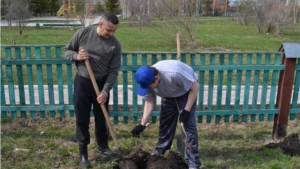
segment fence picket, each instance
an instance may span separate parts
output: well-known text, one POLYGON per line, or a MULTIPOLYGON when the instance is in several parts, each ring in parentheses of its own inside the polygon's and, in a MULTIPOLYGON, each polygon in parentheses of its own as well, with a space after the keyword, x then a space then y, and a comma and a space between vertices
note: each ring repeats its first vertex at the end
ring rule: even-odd
MULTIPOLYGON (((38 90, 39 104, 43 106, 45 106, 44 97, 45 96, 44 93, 44 85, 43 80, 39 80, 42 79, 43 79, 43 71, 42 64, 37 64, 36 66, 37 78, 38 86, 38 90)), ((41 47, 36 46, 35 49, 35 56, 37 60, 40 60, 42 56, 41 55, 41 47)), ((41 118, 45 118, 46 117, 45 112, 46 111, 40 111, 40 116, 41 118)))
MULTIPOLYGON (((249 103, 250 91, 251 75, 251 70, 247 70, 246 72, 244 90, 244 96, 243 109, 249 109, 249 103)), ((248 54, 247 57, 247 65, 251 65, 252 63, 252 56, 253 58, 252 54, 248 54)), ((248 115, 247 114, 243 114, 242 117, 242 122, 247 122, 248 115)))
MULTIPOLYGON (((218 78, 217 95, 217 102, 216 109, 220 110, 221 108, 222 110, 222 101, 223 81, 224 72, 223 70, 219 70, 218 73, 218 78)), ((224 54, 220 54, 219 57, 219 65, 222 66, 224 65, 224 59, 225 61, 224 56, 225 58, 224 54)), ((219 115, 217 115, 215 121, 217 123, 219 123, 221 119, 221 116, 219 115)))
MULTIPOLYGON (((32 66, 33 65, 30 64, 26 65, 27 69, 27 77, 28 87, 29 99, 30 103, 29 104, 30 106, 34 106, 35 104, 35 99, 34 84, 33 71, 32 66)), ((31 60, 31 47, 25 47, 26 59, 27 60, 31 60)), ((30 117, 32 118, 36 118, 36 112, 34 111, 30 111, 30 117)))
MULTIPOLYGON (((253 91, 252 100, 252 109, 258 109, 257 104, 258 98, 259 86, 260 86, 259 82, 260 82, 259 80, 261 71, 259 70, 255 70, 254 73, 254 78, 253 89, 252 93, 253 91)), ((261 63, 261 58, 262 58, 261 54, 257 54, 256 57, 256 65, 260 65, 261 63)), ((256 114, 252 114, 251 117, 251 122, 254 122, 256 119, 256 114)))
MULTIPOLYGON (((231 108, 231 98, 232 84, 233 78, 232 80, 233 74, 233 70, 228 70, 227 73, 227 77, 226 94, 226 99, 225 108, 226 110, 230 110, 231 108)), ((228 66, 230 66, 234 64, 234 54, 229 54, 228 59, 228 66)), ((224 121, 227 122, 229 122, 230 117, 229 115, 225 115, 224 117, 224 121)))
MULTIPOLYGON (((13 70, 12 65, 7 65, 6 68, 6 76, 8 87, 9 92, 10 104, 11 106, 15 106, 16 104, 15 96, 14 83, 13 70)), ((12 57, 11 59, 11 48, 5 48, 6 60, 7 62, 11 61, 12 57)), ((17 113, 18 112, 14 111, 9 112, 11 113, 11 117, 13 118, 17 118, 17 113)))
MULTIPOLYGON (((242 74, 242 70, 237 70, 236 73, 237 71, 236 80, 236 84, 235 95, 234 110, 239 110, 240 103, 240 99, 241 95, 240 94, 241 88, 242 74)), ((238 54, 238 60, 237 65, 242 66, 243 60, 243 54, 238 54)), ((233 117, 233 121, 235 122, 238 121, 238 115, 234 115, 233 117)))
MULTIPOLYGON (((64 105, 64 100, 65 96, 64 98, 63 83, 63 71, 62 64, 57 64, 57 75, 58 81, 57 79, 58 89, 59 101, 59 105, 64 105)), ((60 47, 55 47, 56 59, 60 59, 62 58, 62 54, 61 49, 60 47)), ((60 117, 63 118, 65 117, 65 111, 63 110, 59 110, 60 117)))
MULTIPOLYGON (((19 100, 20 105, 26 105, 25 100, 25 95, 24 91, 25 93, 24 86, 24 80, 23 76, 24 76, 23 72, 22 65, 16 65, 17 73, 18 84, 19 100)), ((17 60, 21 59, 21 51, 20 47, 15 47, 15 55, 17 60)), ((25 118, 27 117, 26 115, 26 111, 20 111, 21 115, 21 118, 25 118)))
MULTIPOLYGON (((205 71, 199 71, 199 80, 198 78, 200 89, 199 87, 198 104, 198 110, 203 111, 204 109, 204 94, 205 78, 205 71)), ((200 66, 205 66, 206 59, 205 54, 200 54, 200 61, 199 66, 202 67, 200 66)), ((198 117, 198 123, 202 123, 203 121, 203 117, 204 116, 200 115, 198 117)))
MULTIPOLYGON (((215 74, 214 70, 210 70, 209 72, 208 89, 208 96, 207 100, 208 100, 207 110, 213 110, 213 101, 214 95, 213 97, 214 85, 214 78, 215 74)), ((211 65, 215 65, 215 54, 210 54, 209 63, 211 65)), ((212 119, 212 116, 210 115, 209 114, 206 118, 206 122, 210 123, 212 119)))
MULTIPOLYGON (((52 64, 48 64, 46 65, 47 73, 47 81, 48 89, 47 87, 48 93, 48 97, 49 103, 50 105, 54 105, 55 104, 54 101, 54 94, 53 81, 52 64)), ((45 50, 46 59, 51 59, 51 48, 49 47, 45 47, 46 52, 45 50)), ((49 111, 50 115, 50 117, 54 118, 56 116, 56 112, 54 111, 49 111)))
MULTIPOLYGON (((128 82, 128 72, 131 70, 125 70, 122 72, 123 78, 123 87, 122 85, 123 89, 123 109, 124 111, 128 111, 128 84, 127 86, 128 82)), ((127 55, 123 55, 122 60, 122 65, 126 66, 128 65, 127 63, 128 57, 127 55)), ((128 122, 128 116, 123 116, 124 123, 127 124, 128 122)))

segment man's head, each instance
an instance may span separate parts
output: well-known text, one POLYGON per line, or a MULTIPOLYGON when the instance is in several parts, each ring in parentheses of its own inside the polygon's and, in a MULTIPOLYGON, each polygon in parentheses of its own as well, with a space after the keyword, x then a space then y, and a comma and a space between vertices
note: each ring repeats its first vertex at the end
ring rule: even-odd
POLYGON ((118 18, 115 14, 111 13, 107 13, 102 16, 98 25, 97 33, 101 36, 107 39, 111 37, 114 34, 118 27, 119 22, 118 18))
POLYGON ((134 78, 138 85, 137 90, 137 94, 141 96, 145 96, 148 93, 149 89, 153 89, 157 87, 159 79, 158 72, 158 70, 152 67, 145 66, 141 66, 137 71, 134 76, 134 78))

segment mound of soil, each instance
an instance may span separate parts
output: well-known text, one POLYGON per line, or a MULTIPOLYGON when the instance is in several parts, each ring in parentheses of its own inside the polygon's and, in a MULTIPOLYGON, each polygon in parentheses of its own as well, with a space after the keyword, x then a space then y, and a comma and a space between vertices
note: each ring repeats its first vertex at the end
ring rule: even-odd
POLYGON ((299 135, 296 133, 292 133, 292 134, 286 137, 285 137, 283 141, 278 143, 270 143, 266 145, 265 146, 265 147, 270 148, 281 148, 285 154, 292 156, 300 156, 300 142, 299 135))
POLYGON ((169 151, 166 157, 161 157, 154 155, 151 156, 150 153, 146 152, 141 149, 138 149, 133 152, 129 154, 126 158, 118 160, 118 166, 115 166, 114 169, 128 169, 126 168, 135 169, 188 169, 188 165, 187 165, 182 157, 177 153, 173 151, 169 151))

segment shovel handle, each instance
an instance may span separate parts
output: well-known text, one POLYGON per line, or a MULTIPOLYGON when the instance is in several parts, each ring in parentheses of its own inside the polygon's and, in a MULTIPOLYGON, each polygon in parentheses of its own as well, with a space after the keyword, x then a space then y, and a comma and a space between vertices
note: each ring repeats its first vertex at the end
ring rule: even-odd
MULTIPOLYGON (((104 104, 100 104, 102 110, 107 124, 110 132, 111 134, 116 147, 119 151, 120 147, 120 146, 115 134, 114 130, 111 124, 110 119, 108 115, 108 113, 104 104)), ((86 66, 91 80, 95 91, 97 96, 99 96, 100 92, 97 84, 92 70, 88 59, 87 60, 86 58, 85 63, 86 66)))

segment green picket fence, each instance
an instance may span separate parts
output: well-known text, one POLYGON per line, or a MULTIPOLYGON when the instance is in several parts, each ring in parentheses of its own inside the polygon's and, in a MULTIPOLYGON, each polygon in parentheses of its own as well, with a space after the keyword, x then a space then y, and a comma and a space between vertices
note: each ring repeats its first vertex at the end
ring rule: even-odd
MULTIPOLYGON (((199 53, 181 53, 181 61, 186 63, 192 66, 199 76, 200 89, 198 96, 196 116, 198 123, 207 122, 225 122, 240 121, 244 122, 251 121, 270 121, 274 119, 274 115, 279 113, 276 103, 280 71, 285 70, 285 66, 281 62, 283 52, 203 52, 199 53)), ((64 45, 33 45, 29 46, 1 46, 1 118, 35 118, 74 117, 74 111, 72 103, 73 97, 73 81, 75 73, 73 66, 74 63, 64 59, 63 54, 64 45)), ((135 90, 137 84, 134 81, 132 77, 136 70, 142 65, 151 65, 160 60, 171 59, 177 59, 177 53, 165 52, 122 52, 122 64, 118 80, 111 91, 110 114, 115 124, 121 122, 125 124, 131 122, 138 123, 138 119, 142 114, 142 106, 144 102, 137 94, 135 90)), ((289 119, 294 120, 300 112, 300 94, 299 90, 300 82, 300 62, 298 58, 296 65, 293 91, 292 95, 291 102, 289 113, 289 119)), ((156 104, 152 117, 152 121, 154 124, 159 116, 160 99, 158 96, 156 104)))

